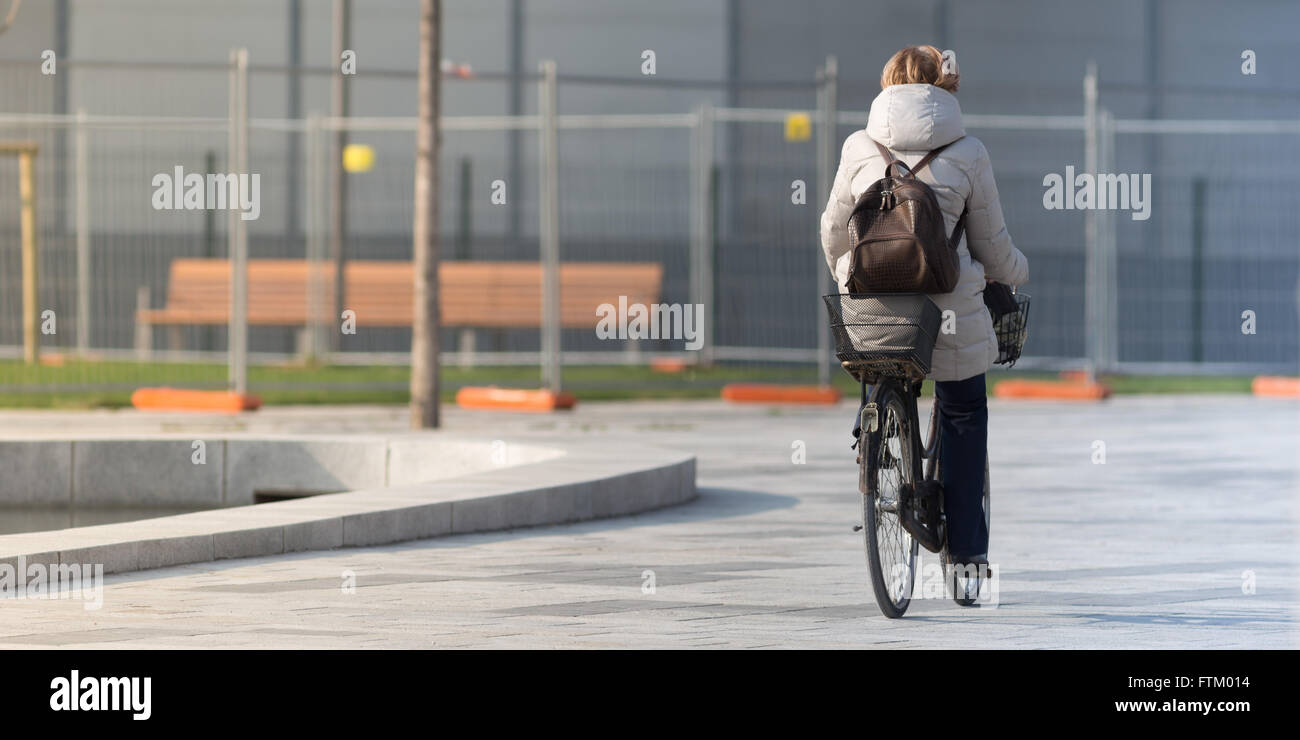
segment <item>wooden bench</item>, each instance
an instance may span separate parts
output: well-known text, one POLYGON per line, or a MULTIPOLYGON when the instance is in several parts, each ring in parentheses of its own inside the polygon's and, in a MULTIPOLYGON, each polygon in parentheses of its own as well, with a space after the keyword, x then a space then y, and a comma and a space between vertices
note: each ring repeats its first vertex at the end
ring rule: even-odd
MULTIPOLYGON (((449 261, 439 264, 441 325, 468 328, 539 328, 541 324, 541 265, 536 262, 449 261)), ((230 272, 229 262, 223 259, 183 258, 171 262, 165 307, 150 309, 147 287, 137 296, 136 349, 146 353, 151 347, 151 326, 222 325, 228 323, 230 272)), ((306 326, 312 324, 337 324, 342 318, 333 316, 334 267, 332 263, 314 266, 323 297, 319 315, 309 323, 309 281, 313 267, 306 260, 252 259, 248 269, 248 322, 250 326, 306 326)), ((637 262, 572 262, 560 265, 561 325, 566 328, 596 328, 596 307, 605 302, 617 306, 621 295, 630 303, 658 303, 662 282, 662 264, 637 262)), ((355 312, 356 326, 389 327, 412 326, 413 270, 412 262, 356 260, 345 263, 343 309, 355 312)), ((174 348, 180 341, 176 332, 171 341, 174 348)))

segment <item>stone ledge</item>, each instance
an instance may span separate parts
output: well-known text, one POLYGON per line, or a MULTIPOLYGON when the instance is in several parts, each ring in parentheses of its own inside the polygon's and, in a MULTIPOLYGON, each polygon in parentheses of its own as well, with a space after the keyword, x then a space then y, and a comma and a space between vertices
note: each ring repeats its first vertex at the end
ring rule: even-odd
MULTIPOLYGON (((109 574, 192 563, 349 546, 368 546, 454 534, 542 526, 636 513, 681 503, 696 497, 694 456, 636 445, 632 450, 607 444, 576 443, 563 446, 517 445, 511 465, 440 479, 320 495, 265 504, 227 508, 121 523, 0 536, 0 563, 28 562, 102 564, 109 574)), ((445 444, 489 450, 493 440, 444 440, 435 435, 411 435, 387 439, 357 435, 356 440, 366 451, 330 460, 360 460, 367 480, 375 480, 374 445, 386 448, 385 458, 399 460, 402 479, 431 466, 411 462, 426 441, 429 454, 446 449, 445 444)), ((338 450, 345 437, 257 439, 243 438, 216 439, 224 455, 237 444, 294 444, 298 450, 338 450)), ((179 437, 122 439, 121 451, 176 450, 179 437)), ((47 459, 62 460, 59 445, 81 446, 82 440, 45 440, 55 446, 47 459)), ((281 485, 299 485, 291 476, 277 470, 271 477, 281 485)), ((68 486, 68 477, 53 469, 48 475, 68 486)), ((311 455, 289 455, 299 467, 311 455)), ((165 489, 155 483, 148 489, 154 496, 165 489)), ((315 469, 307 471, 308 480, 319 480, 315 469)), ((264 449, 256 457, 275 461, 264 449)))

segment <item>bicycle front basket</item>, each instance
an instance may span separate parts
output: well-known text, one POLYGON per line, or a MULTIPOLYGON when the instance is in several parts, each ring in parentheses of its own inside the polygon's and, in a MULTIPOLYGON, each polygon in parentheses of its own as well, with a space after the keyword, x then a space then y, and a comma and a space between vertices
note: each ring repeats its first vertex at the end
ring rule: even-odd
POLYGON ((836 345, 836 357, 841 361, 869 367, 901 368, 920 375, 929 374, 933 350, 941 322, 941 311, 927 295, 918 293, 903 294, 837 294, 824 296, 836 345))
POLYGON ((1027 323, 1030 300, 1029 294, 1017 293, 1015 297, 1018 310, 1004 314, 993 324, 998 346, 998 357, 995 363, 1013 365, 1020 358, 1027 335, 1027 323))

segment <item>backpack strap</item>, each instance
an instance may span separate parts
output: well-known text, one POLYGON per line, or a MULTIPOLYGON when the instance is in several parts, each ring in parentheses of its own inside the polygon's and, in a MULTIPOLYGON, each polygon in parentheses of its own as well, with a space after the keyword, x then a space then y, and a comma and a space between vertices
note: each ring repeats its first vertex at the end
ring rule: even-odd
POLYGON ((949 241, 949 247, 956 251, 959 246, 962 235, 964 231, 968 208, 964 205, 963 210, 959 217, 949 241))
POLYGON ((892 152, 881 144, 873 139, 870 139, 877 148, 886 163, 890 163, 896 159, 892 152))
POLYGON ((936 148, 927 153, 912 169, 912 173, 918 173, 927 166, 945 149, 963 138, 964 136, 956 139, 949 143, 936 148))
MULTIPOLYGON (((897 165, 907 170, 909 175, 913 176, 929 165, 941 152, 964 137, 963 136, 930 151, 913 167, 909 167, 901 160, 894 156, 890 150, 875 140, 871 139, 886 162, 885 177, 889 176, 891 167, 897 165)), ((965 204, 963 209, 955 226, 949 241, 950 248, 957 249, 964 231, 968 208, 965 204)))
POLYGON ((905 171, 907 176, 914 176, 914 170, 901 160, 895 157, 891 151, 875 140, 871 139, 884 159, 886 163, 884 177, 891 177, 891 169, 900 168, 905 171))
POLYGON ((887 148, 875 140, 871 139, 886 162, 886 177, 889 173, 890 165, 897 163, 908 171, 909 175, 914 176, 930 164, 945 149, 963 138, 964 136, 931 150, 918 162, 913 166, 908 166, 900 160, 887 148))
MULTIPOLYGON (((945 149, 965 137, 964 136, 953 141, 929 151, 911 170, 914 175, 926 167, 945 149)), ((949 241, 950 248, 957 249, 964 230, 968 207, 964 204, 963 210, 959 217, 949 241)))

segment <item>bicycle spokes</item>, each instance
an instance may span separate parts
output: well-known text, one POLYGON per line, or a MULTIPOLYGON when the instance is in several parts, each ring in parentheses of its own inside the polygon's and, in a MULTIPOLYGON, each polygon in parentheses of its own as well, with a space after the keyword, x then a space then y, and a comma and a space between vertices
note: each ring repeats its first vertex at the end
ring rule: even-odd
POLYGON ((904 451, 904 427, 894 408, 886 409, 884 422, 881 426, 878 450, 875 504, 876 512, 876 534, 877 550, 881 558, 882 571, 888 574, 888 591, 893 602, 900 603, 908 599, 913 580, 914 562, 911 538, 902 526, 898 515, 900 498, 907 479, 907 460, 904 451))

